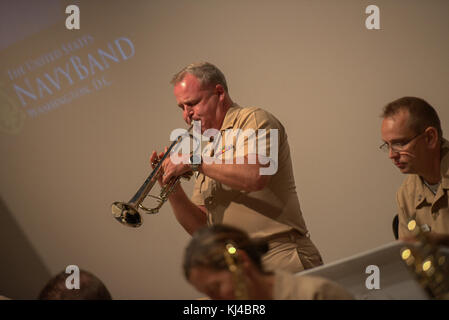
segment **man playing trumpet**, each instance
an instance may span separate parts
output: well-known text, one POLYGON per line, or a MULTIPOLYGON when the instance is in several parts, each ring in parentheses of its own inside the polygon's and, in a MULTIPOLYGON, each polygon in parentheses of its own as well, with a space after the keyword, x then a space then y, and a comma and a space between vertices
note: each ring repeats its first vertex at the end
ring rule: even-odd
MULTIPOLYGON (((162 165, 164 173, 160 182, 165 185, 173 178, 191 171, 197 173, 193 196, 189 199, 179 184, 169 197, 169 201, 177 219, 189 234, 206 225, 220 224, 224 223, 241 228, 253 238, 262 238, 269 242, 269 250, 263 257, 263 265, 268 271, 275 268, 296 272, 323 264, 320 254, 312 242, 301 211, 294 180, 289 145, 284 127, 273 115, 259 108, 242 108, 231 100, 223 73, 215 66, 207 62, 192 64, 184 68, 173 77, 174 93, 178 106, 182 111, 185 122, 190 124, 194 121, 201 121, 201 135, 211 137, 209 144, 200 157, 184 155, 184 161, 176 162, 168 156, 162 165), (264 139, 264 145, 257 152, 250 146, 254 139, 264 139), (255 136, 247 136, 240 140, 236 131, 245 132, 253 132, 255 136)), ((151 164, 164 154, 153 151, 151 158, 151 164)))

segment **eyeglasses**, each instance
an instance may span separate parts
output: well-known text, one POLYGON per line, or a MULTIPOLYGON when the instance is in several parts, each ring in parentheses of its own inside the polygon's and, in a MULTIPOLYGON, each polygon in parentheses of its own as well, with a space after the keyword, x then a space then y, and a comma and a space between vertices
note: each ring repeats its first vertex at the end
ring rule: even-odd
POLYGON ((378 148, 381 150, 386 153, 389 152, 390 147, 391 149, 394 153, 398 153, 405 150, 407 146, 408 145, 415 139, 422 135, 425 132, 421 132, 423 133, 418 134, 411 138, 407 140, 390 144, 389 144, 386 142, 385 142, 378 148))

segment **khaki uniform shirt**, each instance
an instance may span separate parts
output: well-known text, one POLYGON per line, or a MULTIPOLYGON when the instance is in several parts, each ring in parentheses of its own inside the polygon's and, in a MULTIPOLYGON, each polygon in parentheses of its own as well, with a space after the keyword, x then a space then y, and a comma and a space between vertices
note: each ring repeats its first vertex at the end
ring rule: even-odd
MULTIPOLYGON (((228 111, 224 119, 220 132, 222 136, 226 136, 225 131, 231 129, 253 130, 266 129, 265 133, 259 134, 257 138, 266 137, 266 158, 270 158, 270 152, 275 150, 276 145, 271 145, 268 133, 270 129, 278 129, 278 139, 273 143, 278 145, 278 158, 272 156, 273 166, 278 168, 276 173, 270 177, 268 185, 262 191, 248 192, 235 190, 202 174, 198 175, 191 200, 194 204, 206 206, 208 214, 208 224, 216 224, 220 223, 232 225, 244 230, 253 238, 266 238, 293 230, 308 242, 303 244, 303 254, 314 257, 311 262, 312 266, 323 264, 316 248, 311 241, 302 215, 294 181, 290 151, 285 130, 281 123, 271 114, 259 108, 243 108, 234 104, 228 111)), ((229 140, 224 137, 220 146, 213 148, 211 142, 209 151, 214 158, 235 160, 240 155, 251 156, 253 151, 248 151, 248 139, 243 143, 237 143, 237 139, 229 140)), ((295 250, 297 245, 293 243, 290 247, 277 244, 279 251, 295 250)), ((296 252, 290 256, 296 256, 295 260, 299 260, 296 252)), ((287 264, 291 257, 284 257, 287 264)), ((295 272, 300 269, 290 269, 295 272)))
POLYGON ((449 215, 448 200, 449 178, 449 142, 443 138, 441 153, 441 162, 440 167, 442 179, 435 195, 423 182, 422 178, 416 174, 412 174, 407 177, 401 186, 397 193, 398 212, 399 222, 399 238, 407 237, 412 235, 407 228, 407 224, 411 218, 414 218, 421 227, 426 230, 438 233, 449 234, 449 215))
POLYGON ((273 300, 352 300, 354 299, 352 295, 340 285, 330 280, 320 277, 303 275, 305 276, 296 275, 280 271, 275 271, 275 278, 273 296, 273 300))

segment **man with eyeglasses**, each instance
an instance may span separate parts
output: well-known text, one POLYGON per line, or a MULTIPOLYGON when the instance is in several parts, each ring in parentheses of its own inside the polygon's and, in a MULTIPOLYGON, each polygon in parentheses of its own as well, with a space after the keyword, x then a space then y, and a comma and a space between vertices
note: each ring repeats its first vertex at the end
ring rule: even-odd
POLYGON ((399 224, 399 239, 407 239, 413 236, 406 226, 411 219, 415 219, 422 231, 429 231, 431 240, 439 244, 449 245, 449 217, 448 200, 449 178, 449 142, 442 137, 442 132, 439 118, 434 108, 422 99, 414 97, 403 97, 386 105, 383 111, 381 132, 383 143, 379 148, 388 153, 389 157, 402 173, 409 174, 397 192, 397 197, 399 224))

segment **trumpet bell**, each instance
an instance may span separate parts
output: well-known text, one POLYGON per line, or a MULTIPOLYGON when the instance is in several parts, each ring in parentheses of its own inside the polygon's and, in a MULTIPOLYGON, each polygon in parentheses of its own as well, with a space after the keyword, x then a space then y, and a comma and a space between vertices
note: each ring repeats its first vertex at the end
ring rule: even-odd
POLYGON ((153 164, 154 168, 153 170, 142 185, 129 202, 114 202, 112 205, 112 214, 117 221, 125 225, 132 227, 138 227, 142 225, 143 219, 137 209, 141 209, 148 214, 156 214, 162 206, 168 199, 169 194, 174 191, 181 178, 189 179, 193 172, 189 172, 181 176, 175 177, 168 183, 162 187, 159 196, 149 195, 151 190, 163 173, 162 164, 165 159, 170 156, 171 151, 180 143, 182 142, 185 136, 195 138, 190 132, 192 131, 193 125, 191 125, 186 133, 179 135, 175 141, 166 149, 165 153, 161 158, 157 158, 153 164), (142 201, 148 196, 156 200, 155 206, 148 208, 142 205, 142 201))
POLYGON ((119 222, 127 226, 132 227, 138 227, 142 225, 143 219, 138 211, 132 206, 128 203, 122 202, 114 202, 111 207, 112 207, 112 213, 115 219, 119 222))

